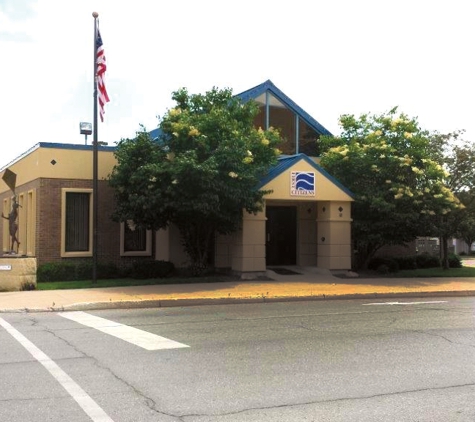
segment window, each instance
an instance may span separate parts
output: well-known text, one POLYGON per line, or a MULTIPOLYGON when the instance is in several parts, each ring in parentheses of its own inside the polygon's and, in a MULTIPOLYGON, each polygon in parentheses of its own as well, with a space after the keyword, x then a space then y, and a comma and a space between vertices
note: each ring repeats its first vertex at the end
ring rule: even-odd
POLYGON ((298 153, 305 153, 306 155, 315 157, 319 155, 318 147, 317 143, 320 135, 309 125, 305 121, 271 93, 267 92, 255 98, 259 106, 259 112, 254 121, 255 127, 267 128, 270 127, 278 128, 284 141, 277 147, 286 155, 290 155, 298 153))
POLYGON ((306 123, 303 119, 299 117, 299 140, 298 142, 299 148, 298 152, 306 154, 306 155, 316 157, 320 155, 317 143, 319 139, 319 134, 306 123))
POLYGON ((26 252, 28 256, 35 256, 36 246, 35 244, 36 240, 36 190, 32 190, 28 191, 27 208, 27 227, 26 248, 26 252))
POLYGON ((136 227, 132 220, 130 220, 125 223, 121 223, 121 231, 120 235, 121 241, 121 256, 151 256, 151 245, 152 235, 150 230, 146 230, 142 228, 136 227))
POLYGON ((3 201, 3 207, 2 211, 4 217, 2 218, 3 224, 3 237, 2 241, 3 245, 3 252, 10 252, 11 248, 10 238, 9 231, 9 227, 8 216, 10 212, 11 203, 11 199, 6 197, 3 201))
POLYGON ((18 213, 17 226, 18 228, 17 233, 17 237, 19 242, 18 249, 18 255, 26 255, 27 249, 26 238, 27 240, 27 220, 26 222, 27 214, 27 206, 28 206, 25 194, 21 192, 18 196, 18 202, 19 206, 18 213))
POLYGON ((92 190, 88 189, 70 189, 66 188, 62 190, 62 233, 61 256, 77 256, 79 257, 92 256, 92 190))

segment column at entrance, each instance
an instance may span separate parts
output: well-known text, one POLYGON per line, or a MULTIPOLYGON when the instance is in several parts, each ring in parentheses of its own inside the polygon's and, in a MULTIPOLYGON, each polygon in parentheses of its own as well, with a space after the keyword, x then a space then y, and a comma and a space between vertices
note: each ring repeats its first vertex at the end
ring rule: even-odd
POLYGON ((298 211, 298 265, 316 267, 317 265, 317 225, 316 221, 317 217, 317 202, 304 202, 299 204, 298 211))
POLYGON ((317 239, 318 243, 317 252, 317 257, 318 267, 329 269, 351 269, 351 203, 347 202, 327 201, 322 201, 318 203, 317 232, 317 239))
POLYGON ((244 211, 243 216, 242 228, 234 236, 234 243, 232 257, 232 270, 245 276, 245 273, 264 273, 266 269, 265 244, 265 238, 266 220, 265 210, 256 214, 250 214, 244 211))

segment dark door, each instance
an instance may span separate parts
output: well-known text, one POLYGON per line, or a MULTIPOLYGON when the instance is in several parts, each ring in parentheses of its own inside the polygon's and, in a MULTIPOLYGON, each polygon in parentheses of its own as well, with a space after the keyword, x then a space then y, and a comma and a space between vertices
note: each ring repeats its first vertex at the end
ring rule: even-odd
POLYGON ((266 265, 296 265, 296 250, 297 212, 296 207, 288 206, 268 206, 266 209, 266 265))

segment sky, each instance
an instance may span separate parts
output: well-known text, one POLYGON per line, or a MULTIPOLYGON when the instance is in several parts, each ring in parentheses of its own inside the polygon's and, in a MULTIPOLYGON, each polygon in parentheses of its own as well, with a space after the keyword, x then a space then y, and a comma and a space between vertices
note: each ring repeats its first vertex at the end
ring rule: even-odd
POLYGON ((0 75, 0 169, 41 141, 84 145, 85 137, 79 133, 79 122, 93 122, 94 10, 98 13, 107 64, 105 82, 111 100, 106 106, 105 122, 98 124, 98 140, 113 145, 121 139, 133 137, 143 124, 150 131, 158 126, 160 116, 173 107, 172 92, 184 87, 192 94, 204 93, 214 87, 231 89, 236 94, 269 80, 334 135, 340 134, 339 117, 344 114, 382 114, 397 106, 399 111, 418 118, 421 128, 442 133, 465 129, 464 139, 475 142, 475 67, 474 52, 475 28, 470 0, 433 1, 419 0, 304 0, 285 1, 281 0, 154 0, 0 0, 0 51, 2 57, 0 75))

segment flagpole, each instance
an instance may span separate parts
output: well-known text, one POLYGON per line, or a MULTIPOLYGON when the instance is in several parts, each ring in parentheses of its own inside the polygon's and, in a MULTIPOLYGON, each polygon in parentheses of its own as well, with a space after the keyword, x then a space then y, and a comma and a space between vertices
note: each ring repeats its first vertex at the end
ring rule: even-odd
POLYGON ((98 214, 98 110, 97 87, 97 29, 98 31, 97 24, 98 13, 93 11, 92 15, 94 19, 94 71, 93 75, 94 85, 93 95, 94 99, 93 114, 93 211, 93 234, 92 253, 93 257, 92 280, 93 284, 97 283, 97 258, 98 236, 98 217, 97 212, 98 214))

